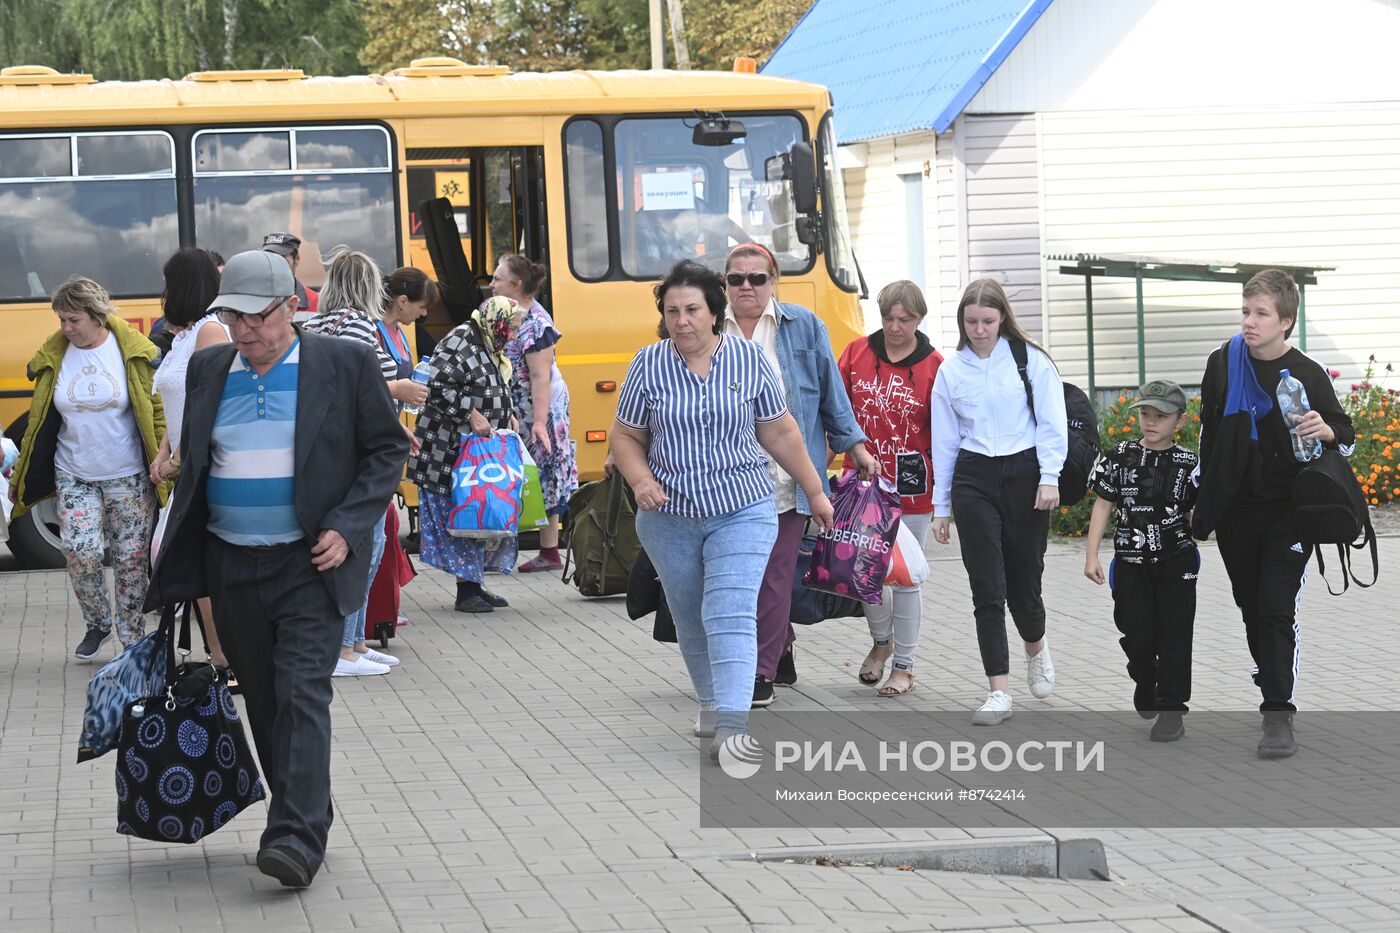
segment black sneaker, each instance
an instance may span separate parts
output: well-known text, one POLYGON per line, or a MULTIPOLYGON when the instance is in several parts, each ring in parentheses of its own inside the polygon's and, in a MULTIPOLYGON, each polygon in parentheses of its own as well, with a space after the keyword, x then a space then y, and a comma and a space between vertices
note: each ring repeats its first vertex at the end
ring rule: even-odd
POLYGON ((88 627, 84 637, 75 650, 74 654, 75 658, 85 661, 93 660, 99 653, 101 649, 112 637, 112 629, 103 630, 93 627, 88 627))
POLYGON ((1184 715, 1177 711, 1164 711, 1156 714, 1156 720, 1150 731, 1150 740, 1156 742, 1173 742, 1183 737, 1185 732, 1184 723, 1184 715))
POLYGON ((1133 698, 1134 706, 1140 716, 1144 719, 1153 719, 1158 715, 1155 708, 1157 703, 1156 698, 1156 683, 1138 683, 1135 689, 1133 698))
POLYGON ((494 611, 493 605, 485 599, 483 595, 479 593, 456 601, 454 605, 455 611, 465 613, 490 613, 494 611))
POLYGON ((507 607, 509 604, 507 599, 492 593, 483 588, 479 592, 483 599, 493 607, 498 608, 507 607))
POLYGON ((756 674, 752 704, 753 708, 768 707, 774 700, 774 682, 756 674))
POLYGON ((779 659, 773 684, 780 686, 794 686, 797 682, 797 674, 795 666, 794 650, 793 646, 789 646, 779 659))
POLYGON ((1270 759, 1291 757, 1297 750, 1293 732, 1293 718, 1291 713, 1271 711, 1263 713, 1263 734, 1257 748, 1258 757, 1270 759))

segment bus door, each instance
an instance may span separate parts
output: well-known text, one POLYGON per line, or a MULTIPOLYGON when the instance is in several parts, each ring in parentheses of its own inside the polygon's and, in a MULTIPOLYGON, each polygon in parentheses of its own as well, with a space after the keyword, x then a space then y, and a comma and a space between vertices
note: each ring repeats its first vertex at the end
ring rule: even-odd
MULTIPOLYGON (((443 197, 452 201, 454 218, 468 266, 485 291, 501 255, 515 252, 548 264, 548 245, 545 208, 542 147, 511 147, 443 147, 428 149, 409 149, 406 170, 409 248, 409 263, 425 271, 433 271, 424 221, 416 212, 424 200, 443 197)), ((440 312, 423 323, 428 335, 434 342, 459 322, 440 312)), ((549 306, 547 291, 538 296, 543 304, 549 306)))

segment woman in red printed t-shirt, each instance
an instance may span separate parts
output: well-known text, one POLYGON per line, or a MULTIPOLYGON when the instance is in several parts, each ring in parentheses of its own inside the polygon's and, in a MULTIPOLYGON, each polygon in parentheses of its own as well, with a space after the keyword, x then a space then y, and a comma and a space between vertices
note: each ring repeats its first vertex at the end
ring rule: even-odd
MULTIPOLYGON (((882 475, 896 482, 904 512, 902 522, 923 546, 932 516, 931 412, 930 401, 937 370, 943 359, 918 327, 928 311, 920 288, 908 279, 889 283, 877 296, 883 328, 867 337, 857 339, 845 348, 838 365, 858 422, 880 464, 882 475)), ((873 645, 860 670, 859 681, 872 687, 884 680, 885 665, 893 655, 893 670, 878 695, 890 698, 907 693, 914 687, 913 666, 921 620, 921 590, 919 586, 885 588, 881 606, 865 607, 873 645)))

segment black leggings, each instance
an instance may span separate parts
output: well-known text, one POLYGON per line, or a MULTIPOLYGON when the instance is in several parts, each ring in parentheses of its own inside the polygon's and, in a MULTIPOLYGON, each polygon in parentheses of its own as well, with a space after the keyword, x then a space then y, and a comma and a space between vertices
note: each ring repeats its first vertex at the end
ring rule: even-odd
POLYGON ((962 559, 970 579, 980 652, 987 677, 1009 674, 1009 657, 1004 614, 1008 607, 1023 642, 1037 643, 1045 635, 1045 613, 1040 591, 1049 524, 1049 511, 1033 509, 1040 476, 1036 453, 1033 447, 1011 455, 991 457, 963 450, 958 454, 951 491, 953 515, 956 521, 962 559))

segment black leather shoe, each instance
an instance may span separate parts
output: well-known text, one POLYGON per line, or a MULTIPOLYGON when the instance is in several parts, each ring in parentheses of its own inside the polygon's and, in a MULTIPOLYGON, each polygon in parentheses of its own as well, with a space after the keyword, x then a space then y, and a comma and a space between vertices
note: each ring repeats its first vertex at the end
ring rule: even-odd
POLYGON ((797 674, 795 666, 794 650, 793 646, 789 646, 779 659, 773 684, 780 686, 794 686, 797 682, 797 674))
POLYGON ((765 678, 761 675, 756 674, 752 704, 753 708, 768 707, 774 700, 774 682, 765 678))
POLYGON ((1291 713, 1269 711, 1263 713, 1263 734, 1257 748, 1258 757, 1269 759, 1289 757, 1296 753, 1297 749, 1293 733, 1293 718, 1291 713))
POLYGON ((284 886, 302 888, 309 886, 312 879, 311 871, 304 858, 293 849, 283 846, 270 846, 257 853, 257 867, 264 874, 276 879, 284 886))
POLYGON ((1150 740, 1156 742, 1173 742, 1183 737, 1185 733, 1183 713, 1174 711, 1165 711, 1157 714, 1157 719, 1150 731, 1150 740))

